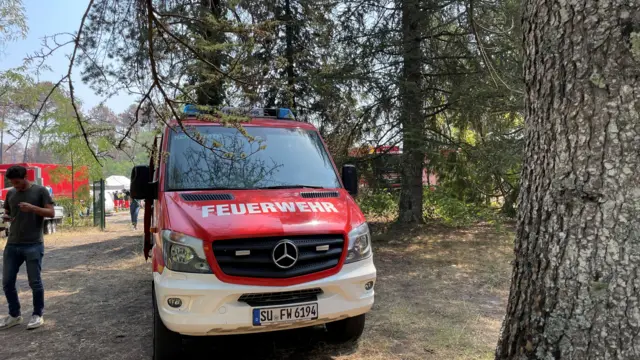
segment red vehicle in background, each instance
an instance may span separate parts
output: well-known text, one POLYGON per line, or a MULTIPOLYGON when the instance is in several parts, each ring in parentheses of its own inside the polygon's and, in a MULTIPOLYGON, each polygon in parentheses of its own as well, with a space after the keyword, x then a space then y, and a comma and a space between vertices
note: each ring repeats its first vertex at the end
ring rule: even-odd
MULTIPOLYGON (((6 177, 6 171, 11 167, 17 165, 27 168, 27 179, 33 183, 44 186, 48 188, 55 203, 58 200, 66 198, 72 198, 73 195, 82 192, 89 192, 89 184, 88 171, 87 167, 81 167, 76 169, 72 179, 72 166, 53 164, 25 163, 17 163, 13 164, 0 164, 0 203, 4 204, 8 192, 12 187, 10 182, 6 177)), ((63 216, 63 208, 60 206, 54 206, 55 212, 55 217, 50 219, 45 219, 45 233, 52 233, 56 231, 57 225, 61 223, 63 216)), ((8 231, 7 225, 3 223, 0 226, 0 230, 8 231)), ((4 212, 4 207, 0 206, 0 212, 4 212)))
MULTIPOLYGON (((365 176, 361 177, 359 184, 363 187, 368 187, 372 186, 380 188, 399 189, 401 185, 400 167, 402 160, 402 151, 399 146, 379 146, 375 147, 367 145, 349 150, 349 155, 354 158, 369 158, 371 162, 371 169, 373 178, 368 181, 365 176), (373 184, 368 183, 373 180, 373 184)), ((432 188, 437 182, 437 176, 433 173, 429 173, 425 165, 422 172, 422 178, 423 186, 432 188)), ((425 163, 427 165, 428 159, 425 163)))

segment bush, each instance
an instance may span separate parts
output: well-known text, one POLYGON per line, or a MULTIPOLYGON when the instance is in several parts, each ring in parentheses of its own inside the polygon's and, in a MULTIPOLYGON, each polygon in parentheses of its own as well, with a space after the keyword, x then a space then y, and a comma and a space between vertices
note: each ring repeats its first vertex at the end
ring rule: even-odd
MULTIPOLYGON (((449 190, 439 187, 424 187, 423 212, 424 219, 442 223, 447 226, 462 227, 471 225, 480 222, 486 222, 498 225, 502 220, 499 213, 499 207, 462 201, 449 190)), ((367 219, 376 218, 384 218, 389 221, 398 217, 399 191, 362 189, 356 200, 367 219)))
POLYGON ((60 199, 54 199, 56 206, 62 206, 64 210, 64 217, 63 224, 66 226, 71 226, 71 216, 72 212, 75 212, 74 226, 78 227, 87 226, 93 226, 93 220, 92 216, 86 217, 86 207, 92 205, 91 202, 87 203, 86 200, 83 204, 78 198, 75 202, 75 207, 71 198, 62 198, 60 199), (81 217, 81 212, 84 217, 81 217))
MULTIPOLYGON (((78 216, 76 216, 73 223, 73 227, 92 227, 94 226, 93 222, 93 218, 86 218, 88 217, 81 218, 78 216)), ((64 220, 63 221, 63 225, 66 227, 72 227, 72 218, 69 216, 65 216, 64 220)))
POLYGON ((398 194, 390 191, 382 190, 363 189, 358 196, 356 200, 366 217, 377 217, 396 218, 398 213, 398 194))
POLYGON ((436 187, 434 190, 425 189, 424 196, 423 212, 426 219, 441 221, 446 225, 451 226, 468 226, 478 222, 485 221, 490 223, 494 223, 500 220, 496 209, 486 205, 462 201, 455 195, 440 187, 436 187))

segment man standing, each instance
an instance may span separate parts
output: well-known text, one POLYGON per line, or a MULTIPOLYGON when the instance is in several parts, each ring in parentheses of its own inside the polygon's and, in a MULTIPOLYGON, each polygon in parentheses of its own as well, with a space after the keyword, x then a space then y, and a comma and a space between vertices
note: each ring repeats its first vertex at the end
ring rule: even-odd
POLYGON ((139 214, 140 204, 138 200, 131 198, 130 206, 130 210, 132 226, 134 230, 137 230, 138 214, 139 214))
POLYGON ((28 279, 32 292, 34 310, 31 318, 26 329, 34 329, 43 325, 44 295, 44 288, 41 279, 41 268, 44 252, 43 235, 44 217, 52 218, 54 214, 53 202, 48 190, 42 186, 30 183, 26 178, 27 170, 21 166, 13 166, 7 170, 6 175, 13 187, 7 194, 4 205, 5 211, 4 220, 11 222, 9 230, 9 237, 3 253, 3 288, 9 307, 9 316, 0 321, 0 329, 6 329, 21 324, 23 320, 21 313, 16 284, 17 274, 22 263, 26 263, 28 279))

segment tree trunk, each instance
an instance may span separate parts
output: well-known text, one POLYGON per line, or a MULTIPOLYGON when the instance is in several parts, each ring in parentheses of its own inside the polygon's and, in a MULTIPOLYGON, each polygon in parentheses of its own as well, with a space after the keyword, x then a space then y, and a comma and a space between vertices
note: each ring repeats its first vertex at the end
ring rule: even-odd
MULTIPOLYGON (((195 80, 198 84, 197 91, 197 101, 199 105, 219 106, 224 103, 225 95, 225 87, 224 85, 225 79, 218 74, 215 74, 213 69, 208 69, 195 74, 195 80)), ((213 44, 221 44, 225 42, 225 34, 219 29, 206 27, 201 25, 196 31, 200 32, 205 39, 213 44)), ((222 0, 199 0, 204 11, 217 19, 223 19, 223 7, 222 0)), ((217 49, 203 53, 207 60, 218 68, 223 68, 223 53, 217 49)), ((201 66, 207 66, 202 63, 201 66)))
POLYGON ((2 116, 2 120, 0 126, 0 164, 4 163, 3 159, 4 153, 4 130, 5 126, 6 116, 4 109, 3 108, 2 116))
POLYGON ((28 146, 30 138, 31 133, 31 129, 29 129, 27 133, 27 136, 25 144, 23 157, 23 161, 25 164, 28 160, 28 146))
POLYGON ((403 60, 400 84, 400 121, 402 125, 403 143, 403 164, 401 168, 401 191, 399 205, 399 222, 406 223, 417 223, 423 221, 422 206, 423 197, 422 178, 422 173, 425 157, 424 149, 422 145, 425 120, 422 113, 423 104, 421 72, 422 58, 420 26, 421 14, 418 0, 403 0, 400 5, 402 9, 402 50, 403 60))
POLYGON ((73 153, 71 153, 71 191, 72 195, 71 212, 71 222, 72 227, 75 227, 75 181, 74 183, 75 175, 75 171, 73 153))
POLYGON ((288 93, 288 106, 294 109, 296 108, 295 87, 295 72, 294 51, 295 51, 293 42, 294 38, 294 26, 295 26, 293 18, 290 0, 285 0, 285 25, 286 47, 286 60, 287 62, 286 69, 288 93))
POLYGON ((45 135, 46 132, 48 128, 48 121, 49 120, 45 119, 42 127, 38 129, 38 139, 36 143, 35 152, 35 157, 33 160, 36 162, 43 162, 41 158, 41 154, 42 146, 44 145, 45 135))
POLYGON ((640 3, 625 0, 577 1, 525 0, 523 22, 525 48, 526 116, 526 137, 525 160, 522 173, 513 275, 506 316, 495 359, 640 359, 640 235, 640 120, 640 3))

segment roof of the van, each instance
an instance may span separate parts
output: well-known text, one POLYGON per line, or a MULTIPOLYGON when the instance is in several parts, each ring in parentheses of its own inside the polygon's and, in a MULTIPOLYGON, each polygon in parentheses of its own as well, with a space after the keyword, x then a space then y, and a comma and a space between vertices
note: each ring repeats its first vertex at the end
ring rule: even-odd
MULTIPOLYGON (((316 130, 315 126, 309 123, 301 121, 267 118, 250 118, 252 120, 240 123, 244 126, 278 127, 283 128, 299 128, 311 130, 316 130)), ((211 125, 223 125, 220 123, 210 121, 199 120, 195 117, 187 117, 181 120, 182 125, 186 126, 211 125)), ((168 124, 172 126, 178 126, 178 121, 174 119, 168 124)))

